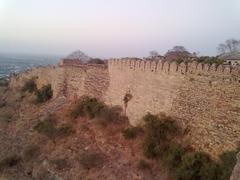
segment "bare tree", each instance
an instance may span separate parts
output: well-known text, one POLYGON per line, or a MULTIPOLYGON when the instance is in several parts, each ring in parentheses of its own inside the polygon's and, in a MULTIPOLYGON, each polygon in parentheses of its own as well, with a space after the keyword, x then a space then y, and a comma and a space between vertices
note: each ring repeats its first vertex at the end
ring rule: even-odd
POLYGON ((81 51, 79 50, 77 50, 73 52, 66 57, 68 59, 77 59, 82 61, 82 63, 85 63, 90 60, 90 57, 81 51))
POLYGON ((217 49, 220 54, 223 53, 229 52, 240 51, 240 40, 233 39, 229 39, 224 42, 226 43, 222 43, 218 45, 217 49))
POLYGON ((230 52, 235 51, 237 51, 239 48, 240 44, 240 40, 232 39, 230 39, 226 41, 226 44, 230 52))
POLYGON ((218 45, 217 49, 220 54, 222 54, 226 53, 227 49, 227 46, 224 44, 222 43, 218 45))
POLYGON ((165 55, 166 60, 170 62, 172 61, 176 61, 181 62, 179 61, 185 60, 189 57, 190 57, 194 56, 189 52, 188 51, 184 46, 181 46, 177 45, 179 46, 174 46, 172 49, 168 50, 168 51, 165 55))
POLYGON ((159 53, 157 51, 153 50, 149 52, 150 56, 153 57, 159 56, 159 53))

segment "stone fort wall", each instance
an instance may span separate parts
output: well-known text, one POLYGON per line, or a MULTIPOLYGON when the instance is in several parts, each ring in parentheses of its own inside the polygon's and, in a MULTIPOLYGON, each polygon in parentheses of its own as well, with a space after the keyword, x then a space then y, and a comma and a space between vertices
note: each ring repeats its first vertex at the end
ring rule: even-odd
POLYGON ((141 122, 141 117, 148 112, 156 114, 160 112, 164 112, 177 118, 183 125, 186 129, 189 139, 198 148, 216 154, 224 150, 234 148, 239 141, 238 137, 240 133, 240 73, 238 68, 233 68, 229 66, 201 64, 195 62, 187 64, 166 63, 158 62, 143 61, 136 59, 114 59, 109 61, 109 66, 110 84, 106 96, 106 102, 112 105, 118 104, 123 105, 123 98, 126 93, 131 93, 133 97, 129 102, 127 108, 126 113, 130 119, 131 123, 135 125, 141 122))
POLYGON ((69 100, 73 100, 82 96, 85 95, 93 96, 102 99, 104 92, 106 92, 109 85, 109 79, 108 70, 106 65, 79 65, 77 66, 68 65, 64 66, 59 66, 55 67, 51 66, 45 67, 39 67, 27 70, 19 74, 12 75, 10 79, 10 88, 16 89, 20 89, 26 81, 33 78, 37 84, 38 90, 45 85, 51 84, 53 92, 53 98, 56 98, 60 96, 66 96, 69 100))
POLYGON ((47 67, 39 67, 30 69, 22 72, 18 74, 12 74, 10 77, 10 82, 9 84, 10 88, 17 90, 20 90, 21 88, 27 80, 32 79, 32 78, 35 79, 38 89, 47 84, 51 84, 53 91, 53 97, 57 97, 59 93, 60 92, 61 92, 63 85, 63 78, 64 80, 63 71, 64 71, 63 68, 53 67, 54 66, 49 66, 47 67))
POLYGON ((225 150, 234 149, 239 140, 240 128, 240 73, 238 68, 233 68, 229 66, 201 64, 193 63, 183 64, 169 63, 162 61, 144 61, 140 59, 129 58, 123 59, 112 59, 108 61, 108 66, 100 65, 80 65, 76 66, 68 65, 63 65, 56 67, 36 68, 12 77, 10 85, 13 88, 19 87, 27 79, 33 77, 37 77, 37 81, 38 87, 50 83, 52 86, 55 98, 59 96, 64 96, 70 99, 75 99, 83 95, 87 95, 94 96, 113 106, 119 105, 125 108, 123 99, 126 93, 131 93, 132 99, 127 103, 126 113, 132 125, 136 125, 141 123, 141 118, 148 112, 155 114, 163 112, 176 117, 185 129, 189 139, 196 148, 209 152, 213 154, 217 154, 225 150))

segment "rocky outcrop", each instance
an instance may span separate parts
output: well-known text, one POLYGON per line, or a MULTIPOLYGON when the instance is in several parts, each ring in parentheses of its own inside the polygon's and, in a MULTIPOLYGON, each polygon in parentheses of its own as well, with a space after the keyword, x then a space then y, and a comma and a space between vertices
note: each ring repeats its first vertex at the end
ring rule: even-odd
POLYGON ((240 180, 240 153, 238 153, 237 158, 237 162, 235 166, 232 174, 230 180, 240 180))

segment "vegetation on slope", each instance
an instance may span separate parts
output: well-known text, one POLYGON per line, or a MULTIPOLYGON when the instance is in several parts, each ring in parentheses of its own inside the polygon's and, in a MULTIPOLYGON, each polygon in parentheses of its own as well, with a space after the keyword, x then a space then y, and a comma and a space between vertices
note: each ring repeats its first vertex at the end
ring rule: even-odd
POLYGON ((42 88, 36 91, 36 95, 37 99, 35 100, 39 103, 42 103, 47 101, 52 98, 53 94, 51 87, 51 85, 49 84, 42 87, 42 88))
POLYGON ((149 114, 143 117, 145 124, 145 137, 143 141, 143 151, 144 155, 148 158, 159 160, 164 164, 173 172, 174 176, 173 178, 179 180, 224 180, 229 179, 233 168, 236 162, 236 152, 227 152, 220 156, 220 160, 217 162, 211 159, 209 155, 203 152, 198 152, 193 149, 188 145, 184 145, 179 142, 179 137, 181 137, 181 129, 173 118, 164 115, 160 116, 149 114))
POLYGON ((17 155, 13 154, 13 155, 8 156, 0 160, 0 172, 4 170, 6 168, 10 168, 17 165, 18 164, 22 161, 21 157, 20 157, 17 155))
POLYGON ((32 93, 37 91, 37 86, 34 79, 33 78, 28 80, 27 80, 23 86, 22 89, 23 92, 27 92, 32 93))
POLYGON ((126 129, 122 130, 122 133, 125 139, 132 139, 136 138, 138 134, 142 133, 143 131, 141 127, 127 127, 129 128, 124 128, 126 129))
POLYGON ((50 138, 54 139, 58 137, 65 137, 70 135, 73 131, 72 126, 69 124, 65 124, 59 127, 56 127, 55 118, 54 120, 53 116, 49 116, 42 121, 40 121, 34 126, 34 130, 35 130, 39 133, 43 134, 50 138))
POLYGON ((104 103, 100 101, 95 98, 92 98, 87 96, 83 96, 76 104, 73 108, 70 113, 71 118, 84 117, 91 119, 94 119, 99 123, 102 125, 106 125, 114 121, 117 121, 123 118, 121 115, 121 109, 118 107, 110 107, 108 106, 104 103))
POLYGON ((52 98, 53 94, 53 92, 50 84, 44 85, 41 89, 37 89, 37 86, 34 78, 27 80, 24 85, 23 84, 22 91, 25 92, 34 93, 36 96, 36 102, 38 103, 42 103, 47 101, 52 98))
MULTIPOLYGON (((236 152, 227 152, 220 156, 219 161, 213 160, 208 154, 194 150, 189 144, 185 144, 181 142, 183 135, 183 131, 174 118, 164 115, 165 114, 157 115, 148 114, 143 117, 145 123, 143 130, 138 127, 131 127, 123 129, 122 133, 125 139, 135 139, 139 133, 144 131, 144 136, 142 149, 145 157, 147 158, 156 160, 166 165, 172 173, 174 179, 181 180, 222 180, 229 179, 233 168, 236 162, 236 152)), ((95 119, 102 118, 102 113, 107 120, 106 122, 112 122, 116 117, 121 116, 113 113, 108 106, 94 98, 86 97, 82 97, 72 110, 70 115, 74 118, 81 116, 91 119, 95 119), (115 116, 111 116, 112 112, 115 116)), ((140 160, 138 164, 139 169, 149 169, 149 165, 144 160, 140 160)))

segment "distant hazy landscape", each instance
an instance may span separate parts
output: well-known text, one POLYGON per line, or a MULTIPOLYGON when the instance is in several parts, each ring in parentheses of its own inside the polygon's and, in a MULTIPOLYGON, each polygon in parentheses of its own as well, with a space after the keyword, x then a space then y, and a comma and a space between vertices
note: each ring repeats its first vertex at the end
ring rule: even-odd
POLYGON ((16 73, 33 67, 41 66, 45 66, 49 64, 55 65, 58 61, 60 57, 59 56, 45 55, 34 55, 16 54, 0 54, 0 78, 5 77, 12 73, 16 73))

